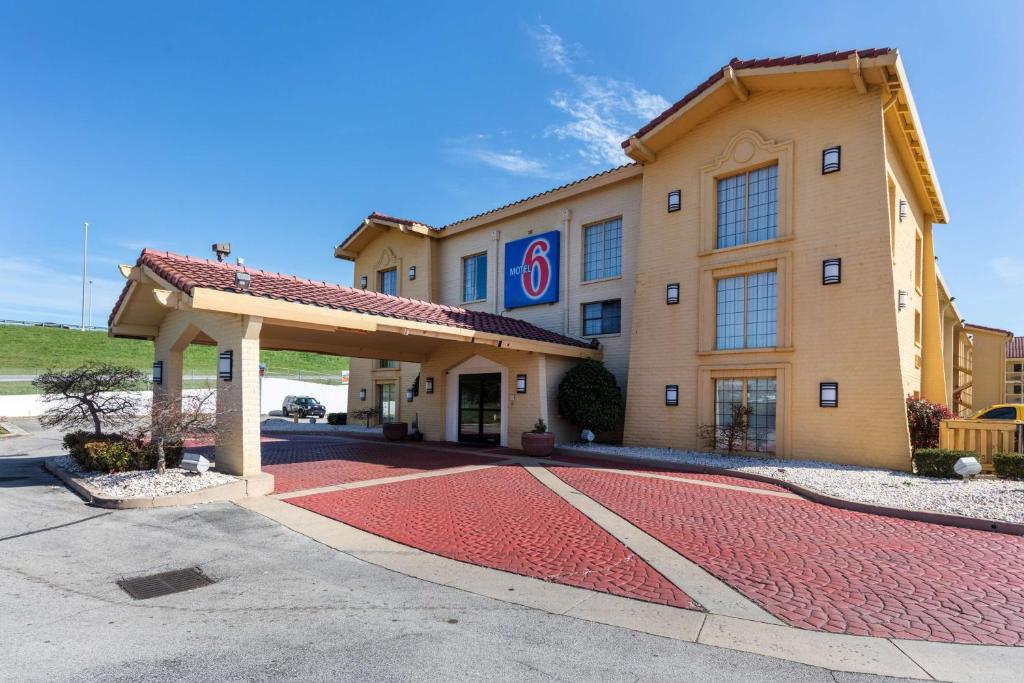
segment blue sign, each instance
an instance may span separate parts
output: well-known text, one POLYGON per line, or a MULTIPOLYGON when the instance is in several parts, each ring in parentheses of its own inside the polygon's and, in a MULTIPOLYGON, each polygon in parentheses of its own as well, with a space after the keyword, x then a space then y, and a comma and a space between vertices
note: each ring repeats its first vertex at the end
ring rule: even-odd
POLYGON ((504 306, 508 309, 559 301, 560 232, 552 231, 538 235, 533 235, 505 244, 504 306))

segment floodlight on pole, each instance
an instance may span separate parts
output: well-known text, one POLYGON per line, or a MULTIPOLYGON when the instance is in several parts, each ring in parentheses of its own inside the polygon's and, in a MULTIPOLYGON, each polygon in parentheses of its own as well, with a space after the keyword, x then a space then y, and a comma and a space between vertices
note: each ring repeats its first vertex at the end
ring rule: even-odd
POLYGON ((84 221, 83 254, 82 288, 81 311, 81 330, 84 331, 86 327, 86 308, 87 286, 87 266, 88 244, 88 239, 89 223, 84 221))

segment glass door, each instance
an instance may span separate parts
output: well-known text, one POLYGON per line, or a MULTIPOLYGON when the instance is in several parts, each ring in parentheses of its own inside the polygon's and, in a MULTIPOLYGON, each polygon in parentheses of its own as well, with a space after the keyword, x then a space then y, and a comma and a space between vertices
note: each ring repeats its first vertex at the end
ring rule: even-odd
POLYGON ((460 442, 499 444, 501 433, 501 373, 485 374, 459 375, 459 427, 458 438, 460 442))
POLYGON ((377 408, 379 412, 379 420, 381 424, 394 422, 397 416, 397 406, 396 395, 397 393, 396 384, 391 383, 377 385, 378 397, 378 401, 377 408))

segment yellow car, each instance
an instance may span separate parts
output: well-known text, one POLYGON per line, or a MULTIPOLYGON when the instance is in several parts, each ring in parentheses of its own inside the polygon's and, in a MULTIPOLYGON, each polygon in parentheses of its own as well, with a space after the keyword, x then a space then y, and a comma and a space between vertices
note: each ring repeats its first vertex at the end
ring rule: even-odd
POLYGON ((976 420, 1011 420, 1024 421, 1024 404, 997 404, 982 410, 969 419, 976 420))

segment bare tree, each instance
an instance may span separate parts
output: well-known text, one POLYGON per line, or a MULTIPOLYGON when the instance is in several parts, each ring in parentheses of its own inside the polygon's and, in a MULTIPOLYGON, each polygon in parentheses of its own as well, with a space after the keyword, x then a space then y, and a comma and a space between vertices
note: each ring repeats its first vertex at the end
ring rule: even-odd
POLYGON ((218 415, 223 415, 226 411, 216 411, 216 390, 208 389, 187 395, 181 398, 154 399, 149 416, 137 425, 139 439, 143 441, 148 433, 157 450, 156 473, 161 474, 166 473, 166 449, 170 446, 183 445, 187 439, 199 439, 214 434, 218 415))
POLYGON ((32 381, 33 386, 41 391, 43 403, 47 405, 46 411, 39 419, 43 427, 72 428, 92 425, 95 435, 101 436, 104 422, 113 427, 130 423, 139 411, 140 403, 138 395, 134 393, 146 379, 143 372, 134 368, 103 363, 88 363, 69 370, 49 370, 41 374, 32 381))
POLYGON ((355 419, 365 419, 367 428, 371 427, 371 422, 374 418, 378 417, 380 413, 379 409, 370 407, 354 411, 349 413, 349 417, 355 419))
POLYGON ((752 410, 747 406, 740 404, 734 404, 731 409, 729 423, 702 425, 698 428, 698 436, 712 449, 723 449, 731 454, 742 449, 747 435, 749 420, 752 410))

